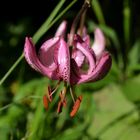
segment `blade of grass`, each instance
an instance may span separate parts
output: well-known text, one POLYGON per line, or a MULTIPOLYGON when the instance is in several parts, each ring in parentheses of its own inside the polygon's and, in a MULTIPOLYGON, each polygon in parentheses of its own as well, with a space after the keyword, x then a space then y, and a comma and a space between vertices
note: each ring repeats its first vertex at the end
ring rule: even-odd
POLYGON ((98 1, 99 0, 92 0, 92 8, 94 11, 99 23, 105 25, 105 21, 101 7, 98 1))
MULTIPOLYGON (((56 24, 56 20, 57 22, 59 18, 60 19, 64 13, 66 13, 73 5, 77 0, 73 0, 59 15, 52 21, 50 17, 49 22, 45 21, 45 22, 48 26, 48 24, 50 24, 47 29, 47 26, 46 27, 44 23, 38 30, 33 37, 34 42, 37 43, 37 41, 38 41, 44 33, 48 31, 55 22, 56 24), (45 31, 45 32, 43 31, 43 34, 40 32, 42 31, 39 31, 44 29, 45 31)), ((23 52, 20 56, 12 66, 2 78, 0 81, 0 85, 4 84, 3 83, 8 77, 17 66, 21 61, 24 57, 24 56, 23 52)), ((54 16, 54 12, 52 15, 54 16)), ((61 7, 58 8, 60 9, 61 7)), ((61 6, 63 5, 59 5, 61 6)))
POLYGON ((0 81, 0 87, 3 83, 8 77, 16 67, 21 61, 23 59, 24 55, 22 53, 20 56, 12 66, 2 78, 0 81))
POLYGON ((65 13, 70 9, 77 0, 73 0, 60 14, 52 21, 48 28, 51 28, 49 27, 53 26, 53 24, 57 22, 64 14, 65 13))

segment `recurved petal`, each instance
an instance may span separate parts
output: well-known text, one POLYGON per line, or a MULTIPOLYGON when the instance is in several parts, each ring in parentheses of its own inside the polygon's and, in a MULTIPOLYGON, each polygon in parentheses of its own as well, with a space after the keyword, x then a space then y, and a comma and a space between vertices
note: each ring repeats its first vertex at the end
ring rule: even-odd
POLYGON ((94 42, 92 46, 92 50, 93 49, 95 54, 97 58, 100 58, 105 48, 105 38, 102 32, 99 28, 96 28, 96 29, 94 33, 94 38, 95 36, 94 42))
POLYGON ((91 74, 92 72, 95 68, 96 64, 96 60, 95 55, 92 49, 89 48, 86 43, 82 42, 84 43, 76 42, 74 48, 75 46, 76 51, 81 53, 79 54, 81 55, 73 57, 73 59, 71 61, 71 80, 70 78, 71 84, 77 84, 79 80, 80 80, 82 76, 85 76, 91 74), (81 67, 79 67, 79 65, 82 61, 83 65, 88 65, 88 68, 86 70, 81 67), (81 62, 83 55, 85 60, 84 63, 82 60, 81 62), (79 57, 78 59, 75 57, 79 57))
POLYGON ((75 34, 74 39, 73 45, 75 46, 72 52, 72 57, 75 61, 76 62, 78 67, 81 67, 83 65, 85 58, 85 57, 84 53, 80 50, 79 49, 78 47, 77 49, 77 45, 78 43, 81 44, 84 48, 85 46, 84 50, 86 50, 90 52, 92 51, 92 53, 94 53, 92 49, 88 46, 90 46, 90 39, 88 35, 86 35, 82 38, 77 34, 75 34))
POLYGON ((32 41, 32 38, 30 38, 26 37, 25 40, 24 51, 24 55, 26 60, 31 67, 36 70, 40 72, 41 72, 39 66, 39 62, 35 49, 35 47, 32 41))
POLYGON ((88 62, 89 67, 87 73, 91 73, 91 72, 95 67, 95 56, 93 51, 88 47, 87 48, 87 44, 83 42, 84 43, 81 43, 77 42, 76 47, 80 52, 82 52, 88 62))
POLYGON ((56 38, 58 36, 65 37, 66 30, 67 26, 67 22, 65 21, 63 21, 59 26, 55 34, 56 38))
POLYGON ((56 63, 57 61, 58 68, 58 72, 60 79, 62 79, 67 82, 69 82, 70 76, 70 58, 69 47, 68 47, 66 42, 65 42, 63 38, 61 38, 58 45, 57 46, 54 51, 54 58, 56 63))
POLYGON ((54 72, 56 68, 57 67, 49 68, 44 66, 40 61, 36 53, 34 43, 33 45, 32 38, 30 38, 26 37, 25 41, 24 50, 24 55, 26 60, 31 67, 37 71, 38 71, 42 74, 48 76, 49 78, 58 79, 53 75, 55 75, 54 72))
POLYGON ((55 67, 56 69, 57 64, 55 63, 54 56, 54 52, 55 48, 59 45, 60 38, 59 37, 56 37, 52 38, 43 43, 40 49, 39 50, 39 58, 41 62, 44 66, 49 68, 53 70, 55 67))
POLYGON ((78 84, 82 83, 91 82, 97 81, 104 78, 107 74, 109 71, 111 67, 112 61, 110 54, 107 52, 103 52, 102 56, 101 57, 98 61, 98 63, 97 63, 95 68, 90 74, 86 75, 81 75, 81 77, 80 77, 78 82, 76 83, 78 84))
POLYGON ((75 48, 72 52, 72 57, 75 61, 78 67, 81 67, 84 62, 85 57, 83 53, 80 51, 76 49, 75 48))

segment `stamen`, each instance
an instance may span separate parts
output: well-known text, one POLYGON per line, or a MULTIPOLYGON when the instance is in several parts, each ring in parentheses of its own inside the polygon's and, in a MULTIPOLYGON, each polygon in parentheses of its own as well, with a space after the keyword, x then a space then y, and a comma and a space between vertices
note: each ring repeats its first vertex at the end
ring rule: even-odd
POLYGON ((50 102, 52 101, 51 90, 50 86, 48 86, 47 93, 46 94, 50 102))
POLYGON ((52 91, 50 86, 47 87, 47 93, 46 94, 50 102, 52 101, 52 96, 58 88, 60 84, 61 81, 58 81, 58 82, 53 90, 52 91))
POLYGON ((65 98, 65 97, 67 89, 65 86, 64 89, 61 91, 60 95, 62 102, 65 98))
POLYGON ((50 95, 51 97, 53 95, 58 88, 61 82, 62 81, 58 81, 58 82, 53 90, 50 95))
POLYGON ((61 91, 59 95, 60 97, 60 101, 58 102, 57 113, 61 113, 62 111, 62 107, 64 106, 65 108, 66 104, 66 99, 65 98, 67 87, 66 89, 66 85, 62 91, 61 91))
POLYGON ((57 113, 61 113, 62 111, 62 109, 63 105, 61 101, 58 102, 57 113))
POLYGON ((48 101, 49 103, 48 99, 46 95, 44 95, 43 98, 43 103, 46 110, 48 110, 49 105, 48 101))
POLYGON ((63 104, 64 107, 66 107, 67 103, 66 99, 64 99, 63 104))
POLYGON ((70 93, 73 101, 75 104, 75 100, 73 91, 71 85, 70 88, 70 93))
POLYGON ((64 94, 63 91, 61 91, 60 95, 59 93, 61 101, 64 107, 66 107, 66 103, 67 104, 65 96, 66 92, 64 94))
POLYGON ((73 106, 71 113, 70 111, 70 116, 73 117, 75 116, 79 109, 81 101, 82 101, 82 96, 79 96, 76 100, 76 101, 73 106))

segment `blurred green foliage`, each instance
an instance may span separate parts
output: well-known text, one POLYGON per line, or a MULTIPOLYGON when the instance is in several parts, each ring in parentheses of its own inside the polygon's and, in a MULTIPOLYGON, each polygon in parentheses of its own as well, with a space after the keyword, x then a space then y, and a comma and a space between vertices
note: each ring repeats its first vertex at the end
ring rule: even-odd
MULTIPOLYGON (((75 87, 75 91, 78 95, 83 94, 83 100, 78 113, 74 118, 70 118, 69 114, 72 107, 72 102, 68 99, 68 103, 67 107, 63 109, 63 111, 59 116, 56 112, 58 98, 58 94, 62 88, 63 85, 61 85, 55 96, 53 102, 50 104, 48 112, 43 108, 42 97, 45 93, 48 85, 55 86, 55 81, 51 81, 46 77, 44 77, 31 69, 24 60, 17 66, 7 79, 0 87, 0 140, 80 140, 78 139, 87 140, 136 140, 140 139, 140 54, 140 27, 139 12, 138 10, 139 0, 104 0, 106 1, 98 0, 91 0, 91 8, 87 11, 86 22, 89 34, 93 37, 93 32, 95 27, 98 26, 102 29, 106 37, 107 49, 112 53, 113 62, 111 70, 107 76, 103 80, 93 83, 83 84, 75 87)), ((25 36, 33 36, 45 20, 48 19, 48 26, 56 19, 58 20, 44 35, 39 37, 42 37, 37 43, 37 47, 47 38, 52 36, 60 22, 64 19, 69 20, 69 27, 72 21, 84 1, 77 0, 73 7, 68 10, 64 15, 62 10, 69 5, 69 2, 64 0, 62 2, 63 7, 49 16, 50 14, 58 3, 57 1, 49 0, 53 4, 48 6, 46 10, 44 8, 44 3, 41 3, 40 9, 42 11, 33 16, 28 14, 26 15, 17 16, 12 19, 3 16, 0 28, 0 66, 1 70, 0 75, 1 79, 8 70, 19 57, 23 50, 25 36), (62 14, 59 20, 57 18, 58 14, 62 13, 62 14)))

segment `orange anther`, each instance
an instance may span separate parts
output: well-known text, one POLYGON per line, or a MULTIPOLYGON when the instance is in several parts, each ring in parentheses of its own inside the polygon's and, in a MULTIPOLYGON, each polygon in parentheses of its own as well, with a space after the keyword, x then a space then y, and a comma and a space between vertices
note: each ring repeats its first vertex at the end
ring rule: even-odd
POLYGON ((47 102, 49 102, 48 99, 46 95, 44 95, 43 98, 43 104, 46 110, 48 110, 49 103, 47 102))
POLYGON ((78 111, 78 110, 80 106, 80 104, 82 100, 82 96, 79 96, 76 100, 74 104, 71 112, 70 111, 70 116, 73 117, 75 116, 78 111))

